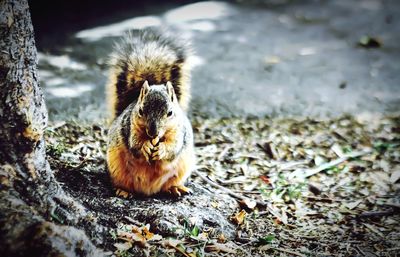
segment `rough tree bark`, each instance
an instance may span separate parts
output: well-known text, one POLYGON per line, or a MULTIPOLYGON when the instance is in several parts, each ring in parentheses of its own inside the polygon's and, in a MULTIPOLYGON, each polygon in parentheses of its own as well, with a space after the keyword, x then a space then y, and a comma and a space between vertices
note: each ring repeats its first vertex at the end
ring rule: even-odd
POLYGON ((37 56, 32 25, 27 0, 0 0, 0 252, 6 256, 44 256, 48 255, 67 256, 80 255, 84 256, 101 254, 81 230, 68 226, 58 225, 50 221, 52 216, 60 217, 65 223, 75 225, 85 216, 78 206, 60 187, 53 175, 46 160, 45 144, 43 136, 47 123, 47 112, 42 92, 38 84, 37 66, 37 56))

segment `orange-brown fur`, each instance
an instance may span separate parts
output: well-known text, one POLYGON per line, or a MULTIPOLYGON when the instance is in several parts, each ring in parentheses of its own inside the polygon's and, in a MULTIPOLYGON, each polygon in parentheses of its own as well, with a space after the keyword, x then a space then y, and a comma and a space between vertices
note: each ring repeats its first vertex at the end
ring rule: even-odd
POLYGON ((189 172, 194 164, 194 156, 193 149, 189 148, 184 152, 182 152, 178 158, 172 162, 156 161, 150 165, 144 158, 135 159, 123 143, 118 145, 111 147, 107 150, 107 159, 108 167, 114 186, 116 187, 132 193, 138 192, 147 195, 151 195, 161 191, 165 192, 174 186, 181 186, 184 182, 189 174, 189 172))
MULTIPOLYGON (((131 193, 141 193, 145 195, 151 195, 161 191, 166 192, 172 187, 177 186, 182 186, 189 175, 195 163, 193 148, 188 148, 181 153, 178 158, 172 162, 164 161, 155 161, 149 164, 143 156, 137 160, 122 142, 122 138, 118 138, 119 142, 115 145, 108 148, 107 153, 107 162, 112 181, 115 187, 120 188, 131 193)), ((175 142, 178 131, 175 129, 178 124, 170 124, 170 125, 160 142, 166 145, 167 148, 175 147, 175 142)), ((143 144, 148 138, 144 130, 144 125, 139 118, 131 124, 131 129, 139 140, 139 144, 143 144)))

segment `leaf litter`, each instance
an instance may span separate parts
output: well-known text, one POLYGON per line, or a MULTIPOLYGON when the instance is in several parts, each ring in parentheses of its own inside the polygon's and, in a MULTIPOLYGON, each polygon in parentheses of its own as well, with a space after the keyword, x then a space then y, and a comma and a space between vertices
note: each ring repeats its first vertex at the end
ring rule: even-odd
MULTIPOLYGON (((129 219, 123 223, 112 220, 107 226, 108 234, 103 239, 102 247, 118 256, 253 256, 273 255, 288 256, 341 255, 359 255, 374 254, 380 256, 394 256, 400 248, 400 180, 400 117, 348 116, 328 119, 292 118, 248 118, 206 119, 195 116, 193 120, 198 167, 191 178, 194 183, 202 185, 217 195, 230 195, 237 199, 237 206, 227 206, 217 198, 210 200, 212 208, 229 212, 225 219, 235 225, 235 237, 226 237, 223 232, 214 233, 212 227, 198 226, 195 220, 183 219, 180 236, 173 236, 155 231, 152 226, 129 219)), ((104 124, 81 125, 75 122, 53 124, 47 131, 48 154, 50 163, 60 181, 64 182, 69 179, 62 171, 77 170, 82 173, 100 169, 101 180, 83 176, 87 184, 97 181, 97 189, 112 191, 105 169, 104 154, 107 131, 104 124)), ((79 198, 78 190, 68 183, 69 191, 74 196, 79 198)), ((115 213, 121 213, 117 200, 112 207, 115 213)), ((86 202, 90 210, 91 201, 86 202)))

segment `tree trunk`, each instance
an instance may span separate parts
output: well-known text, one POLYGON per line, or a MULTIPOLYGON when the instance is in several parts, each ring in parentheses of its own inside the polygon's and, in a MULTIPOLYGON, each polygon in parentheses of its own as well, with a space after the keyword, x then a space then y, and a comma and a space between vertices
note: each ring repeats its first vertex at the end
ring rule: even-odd
POLYGON ((77 224, 80 218, 84 217, 84 212, 80 210, 80 206, 65 194, 55 179, 46 159, 45 144, 43 135, 47 124, 47 112, 42 91, 38 84, 37 65, 37 53, 35 45, 34 36, 27 0, 0 0, 0 201, 0 252, 8 256, 39 256, 50 255, 71 256, 78 255, 87 256, 100 254, 82 231, 68 226, 57 225, 49 221, 56 216, 64 222, 70 224, 77 224))
POLYGON ((36 68, 37 61, 36 50, 32 25, 30 19, 29 10, 26 1, 15 1, 1 0, 0 5, 0 85, 1 89, 0 94, 0 135, 2 148, 0 150, 0 161, 12 164, 21 177, 34 179, 41 178, 47 170, 45 158, 45 152, 43 136, 44 130, 47 124, 47 113, 42 92, 38 86, 38 78, 36 68))

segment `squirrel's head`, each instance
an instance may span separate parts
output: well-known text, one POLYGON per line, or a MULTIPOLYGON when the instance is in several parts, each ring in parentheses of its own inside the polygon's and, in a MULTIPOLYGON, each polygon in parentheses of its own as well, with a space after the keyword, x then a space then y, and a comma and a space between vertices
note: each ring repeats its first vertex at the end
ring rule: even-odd
POLYGON ((168 127, 173 127, 176 122, 174 118, 179 114, 179 106, 174 89, 171 83, 167 82, 166 84, 149 86, 148 82, 145 81, 141 89, 139 97, 135 107, 136 109, 133 115, 135 115, 134 120, 138 121, 138 125, 144 130, 149 138, 162 137, 166 131, 168 127))

